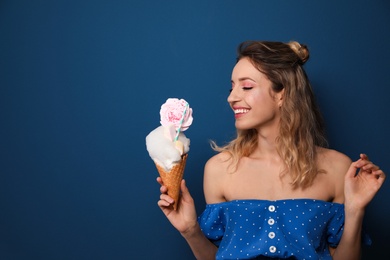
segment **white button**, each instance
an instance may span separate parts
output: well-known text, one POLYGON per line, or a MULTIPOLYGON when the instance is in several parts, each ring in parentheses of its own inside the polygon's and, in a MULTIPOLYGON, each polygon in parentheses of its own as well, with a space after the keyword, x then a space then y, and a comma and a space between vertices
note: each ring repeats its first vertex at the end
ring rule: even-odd
POLYGON ((270 205, 268 208, 268 209, 270 212, 274 212, 275 210, 275 206, 274 205, 270 205))
POLYGON ((271 225, 273 225, 275 223, 274 218, 273 220, 272 218, 268 220, 268 224, 271 225))
POLYGON ((276 247, 275 246, 271 246, 270 245, 269 250, 271 253, 275 253, 276 251, 276 247))
POLYGON ((275 237, 275 233, 274 232, 270 232, 268 235, 269 238, 272 239, 275 237))

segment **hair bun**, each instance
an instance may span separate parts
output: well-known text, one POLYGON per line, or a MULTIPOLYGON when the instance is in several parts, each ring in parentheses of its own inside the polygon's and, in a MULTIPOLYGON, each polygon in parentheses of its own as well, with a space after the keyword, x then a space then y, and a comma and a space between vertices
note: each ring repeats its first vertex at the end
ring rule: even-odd
POLYGON ((306 45, 298 43, 299 42, 294 41, 290 41, 288 44, 289 46, 295 53, 298 57, 300 61, 301 62, 299 63, 303 65, 309 58, 309 51, 306 45))

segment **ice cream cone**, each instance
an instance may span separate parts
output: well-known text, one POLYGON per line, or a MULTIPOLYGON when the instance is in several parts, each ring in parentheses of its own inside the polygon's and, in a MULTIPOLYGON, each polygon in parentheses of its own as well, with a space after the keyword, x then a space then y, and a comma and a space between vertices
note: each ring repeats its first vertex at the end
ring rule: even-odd
POLYGON ((183 178, 186 162, 188 155, 189 154, 185 154, 182 156, 182 160, 178 164, 174 165, 172 169, 168 172, 162 167, 156 163, 156 167, 162 179, 164 186, 166 186, 168 190, 168 195, 174 199, 174 203, 173 206, 174 210, 176 210, 178 205, 179 200, 180 188, 181 181, 183 178))

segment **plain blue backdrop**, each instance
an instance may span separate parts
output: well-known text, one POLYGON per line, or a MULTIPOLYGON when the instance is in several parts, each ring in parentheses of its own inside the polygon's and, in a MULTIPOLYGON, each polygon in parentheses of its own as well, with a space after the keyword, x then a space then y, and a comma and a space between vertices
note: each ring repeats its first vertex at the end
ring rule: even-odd
MULTIPOLYGON (((13 260, 26 259, 55 260, 70 259, 194 259, 186 243, 167 221, 157 206, 160 186, 154 181, 158 174, 145 149, 145 136, 159 124, 159 109, 168 97, 186 98, 194 109, 194 123, 186 133, 192 142, 185 177, 196 202, 198 214, 205 206, 202 188, 203 165, 213 153, 208 140, 216 140, 220 145, 228 141, 235 135, 233 116, 226 102, 230 87, 230 74, 235 62, 237 44, 245 40, 268 40, 283 41, 296 40, 309 46, 311 58, 305 66, 313 85, 327 124, 330 146, 357 160, 360 152, 366 152, 374 162, 390 174, 388 130, 390 126, 389 114, 390 78, 390 4, 387 0, 305 1, 215 0, 203 1, 47 0, 0 0, 0 259, 13 260)), ((365 225, 374 242, 370 248, 364 248, 364 259, 382 259, 387 256, 390 229, 389 184, 388 180, 367 210, 365 225)))

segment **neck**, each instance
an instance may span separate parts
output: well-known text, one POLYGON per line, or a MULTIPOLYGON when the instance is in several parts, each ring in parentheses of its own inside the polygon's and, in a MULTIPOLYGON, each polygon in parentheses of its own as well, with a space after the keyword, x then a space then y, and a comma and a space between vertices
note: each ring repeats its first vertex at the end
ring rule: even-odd
POLYGON ((276 130, 272 130, 274 131, 264 131, 258 132, 258 144, 256 149, 252 154, 253 157, 257 157, 268 158, 273 160, 277 159, 278 161, 280 158, 279 154, 277 150, 276 140, 278 131, 276 130))

